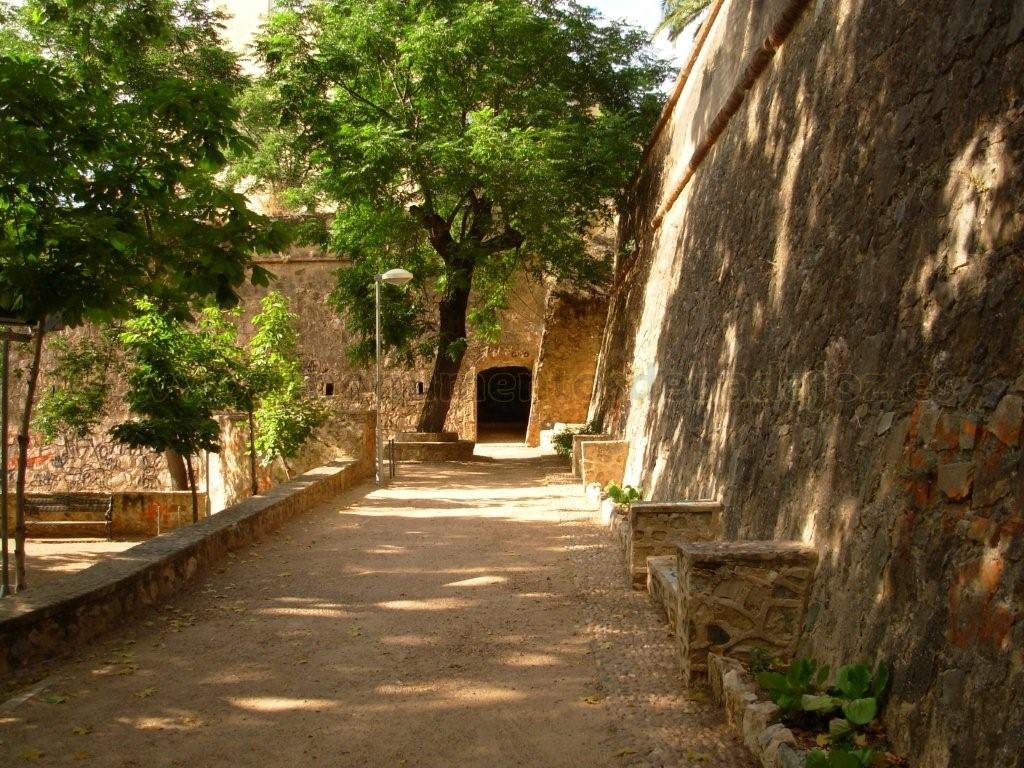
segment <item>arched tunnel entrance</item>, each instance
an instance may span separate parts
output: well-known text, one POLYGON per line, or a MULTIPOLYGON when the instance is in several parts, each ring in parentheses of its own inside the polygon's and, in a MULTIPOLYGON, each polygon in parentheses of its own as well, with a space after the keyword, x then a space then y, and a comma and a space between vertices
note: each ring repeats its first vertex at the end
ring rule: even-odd
POLYGON ((485 442, 525 440, 530 414, 532 391, 532 373, 530 369, 520 366, 489 368, 477 374, 477 431, 478 441, 485 442))

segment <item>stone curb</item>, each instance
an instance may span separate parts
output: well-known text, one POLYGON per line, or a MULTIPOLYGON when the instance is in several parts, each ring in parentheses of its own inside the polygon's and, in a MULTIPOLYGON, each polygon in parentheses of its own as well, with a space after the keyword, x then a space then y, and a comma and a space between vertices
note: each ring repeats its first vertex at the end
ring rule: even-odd
POLYGON ((350 488, 369 475, 371 470, 366 462, 335 462, 311 471, 258 496, 252 497, 196 524, 153 538, 77 573, 0 601, 0 676, 27 665, 68 654, 138 610, 167 598, 230 551, 245 546, 316 504, 350 488))
POLYGON ((707 669, 709 686, 713 700, 723 705, 729 725, 737 730, 744 744, 764 768, 804 768, 806 756, 796 748, 797 742, 791 731, 780 722, 780 710, 773 702, 759 698, 757 686, 744 666, 736 660, 713 653, 708 655, 707 669))

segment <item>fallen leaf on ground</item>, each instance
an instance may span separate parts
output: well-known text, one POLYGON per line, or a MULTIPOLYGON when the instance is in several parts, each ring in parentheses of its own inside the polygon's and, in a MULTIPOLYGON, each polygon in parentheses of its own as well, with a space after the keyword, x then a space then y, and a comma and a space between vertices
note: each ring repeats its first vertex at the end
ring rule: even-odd
POLYGON ((148 698, 152 696, 157 692, 157 688, 151 687, 135 692, 134 696, 141 699, 148 698))
POLYGON ((583 699, 585 703, 592 704, 597 704, 601 702, 604 698, 604 696, 600 694, 594 694, 583 699))
POLYGON ((615 753, 615 757, 623 757, 635 754, 637 754, 636 750, 629 748, 623 748, 615 753))
POLYGON ((46 754, 42 751, 35 748, 24 748, 18 751, 18 755, 21 759, 32 762, 38 762, 46 754))
POLYGON ((80 736, 88 735, 93 731, 87 726, 75 726, 72 730, 73 735, 80 736))
POLYGON ((62 695, 54 694, 45 697, 44 701, 49 704, 61 704, 66 703, 67 697, 62 695))

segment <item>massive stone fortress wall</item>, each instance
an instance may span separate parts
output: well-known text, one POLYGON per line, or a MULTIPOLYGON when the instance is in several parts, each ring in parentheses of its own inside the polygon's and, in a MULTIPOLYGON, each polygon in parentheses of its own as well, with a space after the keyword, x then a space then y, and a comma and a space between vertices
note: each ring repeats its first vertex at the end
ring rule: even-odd
POLYGON ((870 2, 850 0, 812 2, 724 0, 668 122, 651 149, 620 232, 620 244, 634 252, 619 265, 591 413, 632 443, 626 481, 644 485, 654 499, 721 497, 726 503, 725 531, 731 537, 813 541, 821 561, 804 634, 805 649, 832 663, 884 657, 895 666, 888 722, 901 750, 918 766, 1012 765, 1024 751, 1018 716, 1024 706, 1024 468, 1021 434, 1024 398, 1024 5, 1015 0, 870 2), (793 6, 802 6, 799 19, 761 73, 755 65, 765 40, 793 6))

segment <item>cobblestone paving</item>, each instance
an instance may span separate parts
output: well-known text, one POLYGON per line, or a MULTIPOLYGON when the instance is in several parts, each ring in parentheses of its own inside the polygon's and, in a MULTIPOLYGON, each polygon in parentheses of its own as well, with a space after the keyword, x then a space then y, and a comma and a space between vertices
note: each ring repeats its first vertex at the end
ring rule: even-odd
POLYGON ((600 525, 582 524, 573 526, 573 542, 570 551, 582 605, 584 625, 598 673, 603 705, 611 711, 617 741, 624 744, 619 753, 623 765, 650 768, 714 767, 753 768, 754 762, 724 721, 721 710, 709 701, 705 689, 684 690, 667 621, 660 609, 653 605, 645 592, 626 589, 621 551, 611 533, 600 525))

